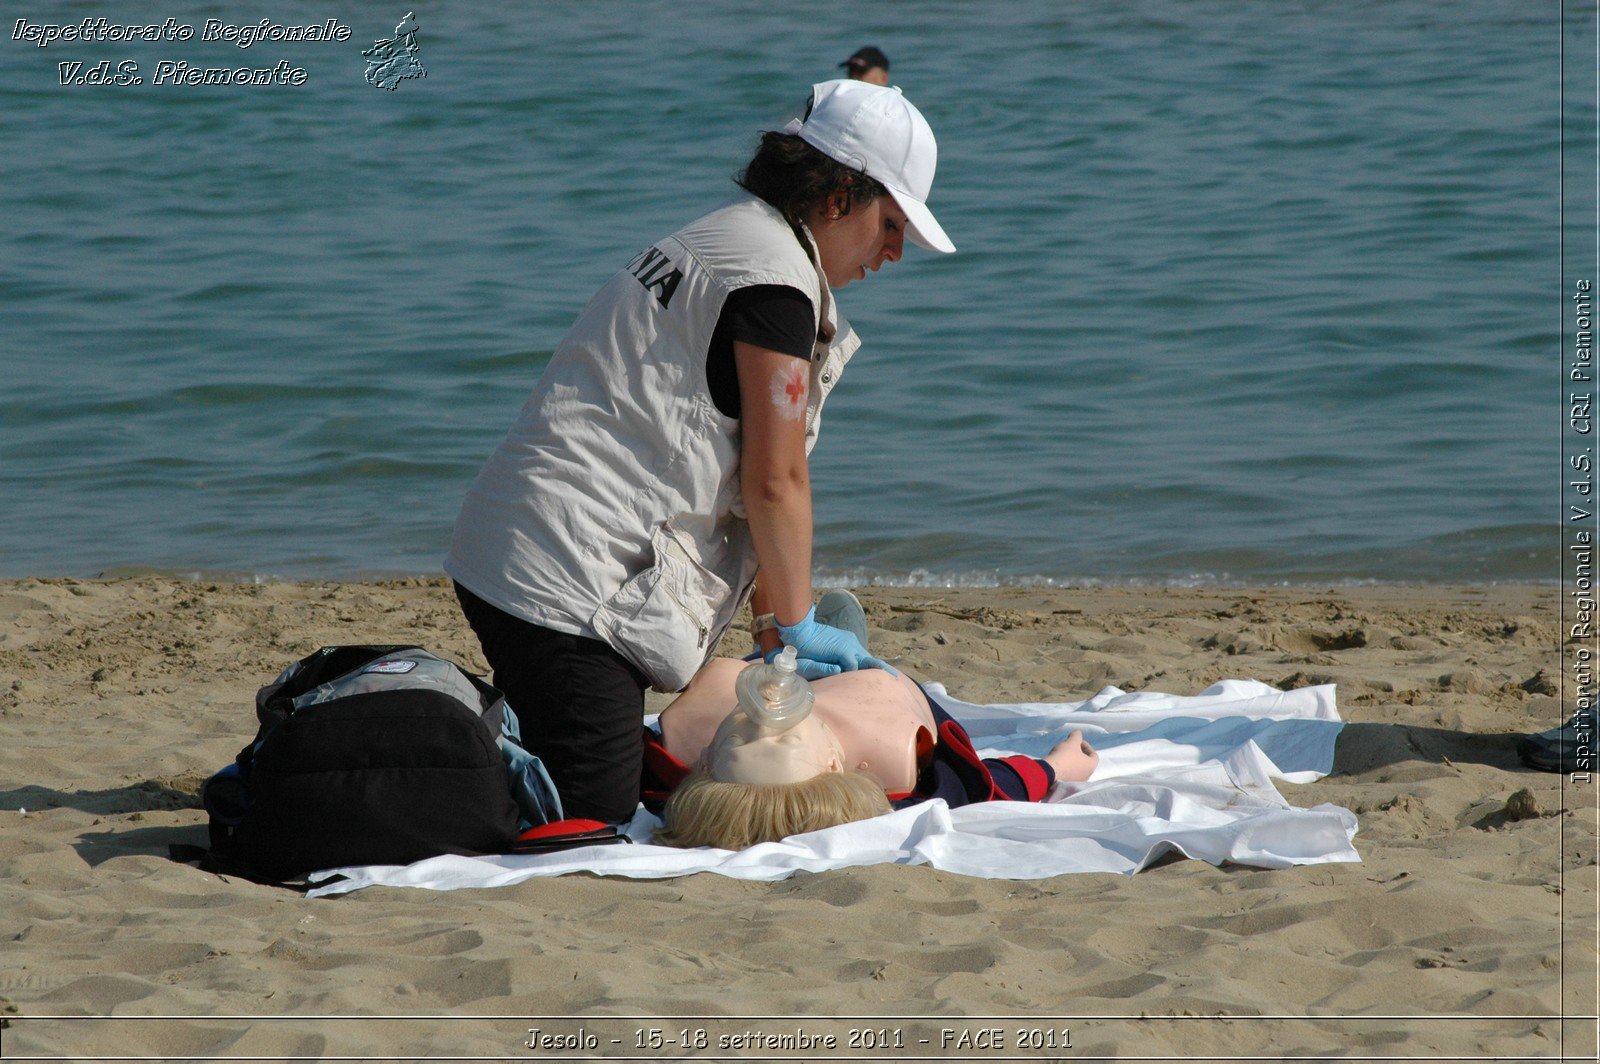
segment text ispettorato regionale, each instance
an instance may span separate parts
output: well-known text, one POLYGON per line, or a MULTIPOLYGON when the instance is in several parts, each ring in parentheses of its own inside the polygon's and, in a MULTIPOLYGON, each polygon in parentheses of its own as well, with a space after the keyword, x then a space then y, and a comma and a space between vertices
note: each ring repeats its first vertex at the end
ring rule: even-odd
MULTIPOLYGON (((34 23, 27 19, 17 19, 11 39, 31 42, 42 48, 58 42, 139 42, 188 41, 196 38, 196 27, 169 17, 160 23, 138 24, 113 23, 104 17, 87 17, 77 23, 34 23)), ((289 25, 263 19, 256 23, 229 23, 219 19, 206 19, 198 38, 202 42, 219 41, 247 48, 260 41, 285 42, 333 41, 347 42, 353 31, 336 17, 320 23, 289 25)))

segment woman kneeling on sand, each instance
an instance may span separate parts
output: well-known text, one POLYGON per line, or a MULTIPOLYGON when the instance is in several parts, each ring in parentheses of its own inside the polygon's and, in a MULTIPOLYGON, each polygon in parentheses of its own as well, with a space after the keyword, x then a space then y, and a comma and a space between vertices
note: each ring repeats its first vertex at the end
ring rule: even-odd
POLYGON ((848 672, 813 681, 811 712, 786 730, 763 726, 738 707, 734 681, 748 663, 718 658, 705 665, 682 695, 660 714, 660 735, 647 734, 644 785, 645 806, 659 812, 665 800, 664 825, 656 840, 671 845, 736 849, 867 818, 933 798, 944 798, 951 807, 989 800, 1043 801, 1056 781, 1087 781, 1099 759, 1078 730, 1040 759, 1020 755, 980 759, 963 727, 910 678, 878 669, 848 672))

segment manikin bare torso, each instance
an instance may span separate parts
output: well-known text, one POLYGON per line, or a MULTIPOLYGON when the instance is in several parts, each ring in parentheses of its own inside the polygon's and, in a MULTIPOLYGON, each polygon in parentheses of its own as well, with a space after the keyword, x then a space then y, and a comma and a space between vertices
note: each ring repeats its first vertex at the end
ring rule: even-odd
MULTIPOLYGON (((931 710, 921 690, 910 679, 875 668, 814 681, 812 714, 827 724, 843 751, 845 771, 863 771, 877 779, 888 794, 904 794, 913 790, 920 765, 931 752, 938 732, 931 710)), ((718 658, 703 668, 683 694, 662 712, 660 720, 663 742, 670 754, 693 768, 726 716, 735 708, 734 679, 746 663, 718 658)))

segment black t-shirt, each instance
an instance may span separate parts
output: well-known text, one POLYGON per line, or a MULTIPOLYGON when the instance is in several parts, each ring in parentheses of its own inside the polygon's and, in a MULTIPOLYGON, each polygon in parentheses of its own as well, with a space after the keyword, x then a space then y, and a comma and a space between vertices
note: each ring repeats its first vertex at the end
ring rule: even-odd
POLYGON ((737 419, 741 416, 740 394, 733 349, 735 340, 811 361, 815 340, 811 301, 802 291, 786 285, 756 285, 735 290, 726 300, 709 344, 706 367, 707 382, 715 407, 726 416, 737 419))

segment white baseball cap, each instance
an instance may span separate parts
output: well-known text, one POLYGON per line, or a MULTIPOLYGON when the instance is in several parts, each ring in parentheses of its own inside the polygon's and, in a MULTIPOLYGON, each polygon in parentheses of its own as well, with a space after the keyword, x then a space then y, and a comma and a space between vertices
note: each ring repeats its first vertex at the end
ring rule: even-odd
POLYGON ((928 123, 897 87, 883 87, 847 78, 814 84, 807 116, 791 120, 782 132, 798 136, 834 160, 860 170, 884 185, 907 216, 909 239, 926 249, 943 253, 955 252, 954 246, 926 204, 936 170, 937 144, 928 123))

